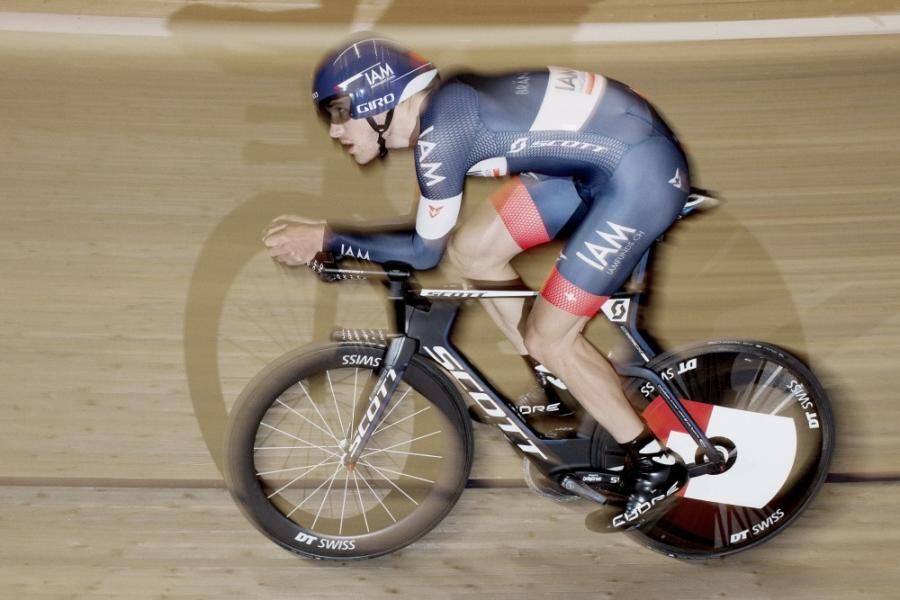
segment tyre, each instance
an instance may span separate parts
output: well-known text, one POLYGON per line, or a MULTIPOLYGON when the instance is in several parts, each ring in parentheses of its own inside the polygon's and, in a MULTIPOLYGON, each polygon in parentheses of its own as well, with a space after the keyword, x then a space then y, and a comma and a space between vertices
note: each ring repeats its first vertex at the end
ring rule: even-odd
POLYGON ((340 457, 365 411, 386 349, 375 345, 335 344, 290 352, 270 364, 245 387, 230 414, 224 443, 226 484, 245 516, 266 536, 286 549, 308 557, 341 560, 373 557, 392 552, 415 541, 436 526, 453 507, 467 483, 472 454, 472 432, 463 401, 441 371, 424 360, 414 356, 383 418, 354 468, 345 467, 340 457))
MULTIPOLYGON (((656 357, 649 366, 668 382, 712 442, 728 460, 725 473, 696 476, 690 480, 669 511, 630 534, 655 550, 677 558, 698 559, 726 556, 758 545, 786 528, 801 513, 820 489, 830 466, 835 434, 831 409, 826 394, 809 369, 800 361, 780 348, 757 342, 710 342, 656 357)), ((625 391, 656 435, 689 464, 704 460, 697 447, 648 381, 633 380, 625 391)))

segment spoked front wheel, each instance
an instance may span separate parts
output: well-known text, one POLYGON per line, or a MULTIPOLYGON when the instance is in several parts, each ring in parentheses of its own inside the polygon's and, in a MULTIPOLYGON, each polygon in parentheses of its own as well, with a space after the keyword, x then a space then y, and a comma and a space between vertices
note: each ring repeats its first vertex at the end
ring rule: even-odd
POLYGON ((346 559, 375 557, 401 548, 427 533, 449 512, 466 485, 472 457, 472 433, 462 402, 444 376, 431 365, 414 357, 381 422, 355 465, 346 466, 342 459, 366 409, 386 349, 382 347, 354 344, 338 344, 292 352, 273 362, 246 386, 230 415, 225 441, 226 484, 245 515, 267 537, 295 553, 317 558, 346 559))
MULTIPOLYGON (((829 468, 834 440, 834 427, 830 405, 822 387, 804 363, 777 347, 755 342, 711 342, 657 357, 649 366, 670 384, 698 424, 727 460, 725 473, 701 475, 691 479, 671 509, 658 519, 632 533, 651 548, 679 558, 707 558, 727 555, 753 547, 786 528, 805 508, 821 487, 829 468)), ((704 457, 650 382, 637 380, 625 389, 655 434, 688 463, 702 462, 704 457)))

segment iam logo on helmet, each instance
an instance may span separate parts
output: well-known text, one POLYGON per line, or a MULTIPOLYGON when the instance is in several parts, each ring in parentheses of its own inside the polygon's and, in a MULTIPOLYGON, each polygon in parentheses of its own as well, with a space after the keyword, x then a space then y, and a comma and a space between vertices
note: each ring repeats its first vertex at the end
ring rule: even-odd
POLYGON ((365 79, 371 87, 372 86, 394 78, 395 74, 389 63, 385 63, 378 63, 364 72, 365 79))

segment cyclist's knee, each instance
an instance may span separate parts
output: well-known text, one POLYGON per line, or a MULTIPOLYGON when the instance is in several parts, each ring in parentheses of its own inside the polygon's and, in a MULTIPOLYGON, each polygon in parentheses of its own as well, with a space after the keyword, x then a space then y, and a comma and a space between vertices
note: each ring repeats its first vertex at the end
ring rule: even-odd
POLYGON ((555 373, 560 373, 568 362, 567 357, 571 357, 571 352, 575 339, 571 336, 563 335, 558 331, 534 319, 528 319, 525 329, 524 342, 526 348, 531 356, 555 373))

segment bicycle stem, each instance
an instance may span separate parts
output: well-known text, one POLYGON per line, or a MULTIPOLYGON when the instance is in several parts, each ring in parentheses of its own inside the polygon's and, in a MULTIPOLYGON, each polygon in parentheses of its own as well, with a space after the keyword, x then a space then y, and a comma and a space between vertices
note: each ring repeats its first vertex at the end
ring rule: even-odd
POLYGON ((418 350, 418 341, 405 336, 392 338, 382 365, 381 373, 369 398, 367 407, 358 427, 353 433, 352 442, 342 459, 344 465, 350 467, 356 465, 363 451, 380 424, 395 392, 412 357, 418 350))

